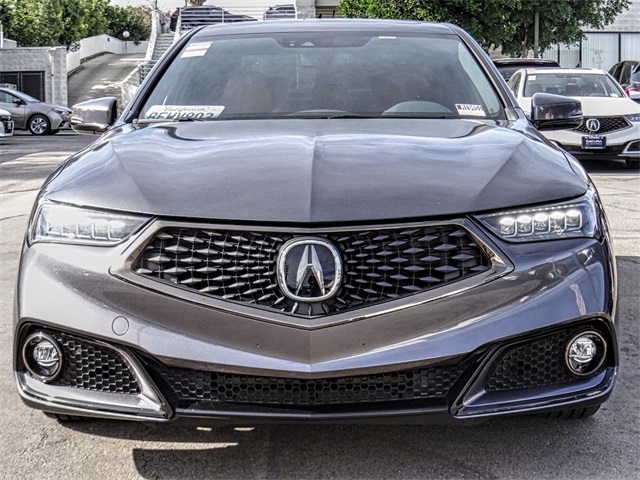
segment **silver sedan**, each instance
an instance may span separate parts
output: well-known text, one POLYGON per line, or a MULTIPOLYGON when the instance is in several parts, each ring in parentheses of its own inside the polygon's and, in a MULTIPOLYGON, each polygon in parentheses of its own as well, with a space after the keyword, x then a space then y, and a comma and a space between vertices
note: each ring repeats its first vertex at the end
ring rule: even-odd
POLYGON ((4 88, 0 88, 0 108, 6 110, 11 113, 16 129, 21 129, 28 130, 35 135, 55 134, 62 128, 69 125, 72 110, 64 106, 47 103, 34 98, 24 93, 15 90, 4 88))

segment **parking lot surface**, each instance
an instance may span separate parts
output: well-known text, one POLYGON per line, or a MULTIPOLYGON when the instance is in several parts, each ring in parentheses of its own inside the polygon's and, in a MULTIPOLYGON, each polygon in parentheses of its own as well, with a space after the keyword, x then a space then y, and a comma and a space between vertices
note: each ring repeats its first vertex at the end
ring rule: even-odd
POLYGON ((496 419, 476 427, 437 426, 335 425, 259 425, 242 428, 157 427, 114 421, 88 421, 64 425, 22 405, 14 385, 11 363, 13 293, 20 248, 28 217, 38 186, 63 159, 97 138, 66 131, 52 137, 37 138, 20 133, 0 143, 0 345, 0 398, 5 411, 0 418, 0 478, 155 478, 346 478, 387 479, 392 478, 477 479, 630 479, 637 478, 640 464, 640 399, 640 175, 615 162, 586 164, 603 198, 612 227, 618 266, 620 295, 618 313, 621 370, 614 393, 596 416, 582 421, 559 420, 536 417, 519 417, 496 419))

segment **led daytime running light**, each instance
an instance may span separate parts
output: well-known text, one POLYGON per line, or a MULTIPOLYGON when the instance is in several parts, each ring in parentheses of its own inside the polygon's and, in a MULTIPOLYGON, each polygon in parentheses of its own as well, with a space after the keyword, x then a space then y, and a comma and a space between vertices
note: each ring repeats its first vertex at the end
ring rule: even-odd
POLYGON ((526 213, 518 216, 500 216, 499 221, 500 235, 506 238, 517 236, 524 236, 536 234, 547 234, 549 233, 562 234, 566 232, 579 231, 582 227, 582 213, 576 209, 572 209, 565 211, 558 210, 550 212, 541 212, 531 215, 526 213))
POLYGON ((142 226, 147 220, 146 218, 134 216, 88 210, 74 207, 52 204, 45 204, 39 210, 31 236, 33 242, 42 241, 83 244, 115 245, 123 241, 142 226))
POLYGON ((550 206, 510 211, 478 216, 478 218, 497 235, 506 240, 520 242, 556 239, 570 237, 589 237, 594 235, 597 222, 595 206, 590 193, 586 198, 577 203, 558 204, 550 206))

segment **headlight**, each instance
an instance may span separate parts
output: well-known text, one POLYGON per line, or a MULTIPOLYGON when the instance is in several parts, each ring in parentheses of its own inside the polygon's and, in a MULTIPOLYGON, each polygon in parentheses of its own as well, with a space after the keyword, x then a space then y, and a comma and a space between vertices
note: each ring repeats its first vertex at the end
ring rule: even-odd
POLYGON ((63 205, 45 203, 40 207, 32 224, 29 237, 31 242, 48 242, 111 246, 122 242, 139 229, 147 222, 148 218, 137 216, 103 212, 63 205))
POLYGON ((53 108, 54 111, 62 116, 67 116, 71 114, 71 112, 65 109, 55 108, 53 108))
POLYGON ((567 238, 574 237, 594 237, 597 225, 597 216, 594 197, 595 193, 590 189, 588 193, 578 200, 545 206, 519 209, 484 215, 480 215, 476 217, 494 233, 505 240, 513 242, 526 242, 567 238))
POLYGON ((640 114, 634 114, 632 115, 627 115, 625 116, 630 122, 635 123, 640 123, 640 114))

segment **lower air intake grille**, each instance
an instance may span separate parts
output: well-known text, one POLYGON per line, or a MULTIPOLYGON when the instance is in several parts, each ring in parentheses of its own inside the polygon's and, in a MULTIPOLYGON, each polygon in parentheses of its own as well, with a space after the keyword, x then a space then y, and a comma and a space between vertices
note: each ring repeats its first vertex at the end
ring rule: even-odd
POLYGON ((202 402, 299 406, 314 406, 382 402, 401 400, 432 399, 442 399, 446 397, 450 389, 465 369, 463 365, 440 367, 347 377, 314 379, 299 379, 242 375, 190 370, 169 367, 154 363, 149 366, 163 380, 180 403, 202 402))
POLYGON ((576 381, 576 377, 569 374, 564 368, 564 351, 566 343, 572 332, 565 331, 533 342, 517 346, 506 352, 486 384, 486 391, 500 391, 559 384, 576 381))
POLYGON ((321 302, 298 303, 284 296, 278 283, 276 265, 279 251, 284 243, 299 236, 291 233, 268 233, 176 228, 166 228, 158 232, 132 266, 134 273, 171 285, 221 299, 247 303, 307 317, 325 315, 382 302, 437 288, 489 270, 491 262, 469 233, 458 225, 424 227, 331 233, 317 235, 335 246, 340 254, 343 270, 342 284, 333 296, 321 302))
POLYGON ((126 365, 117 353, 98 344, 64 333, 44 330, 44 332, 52 337, 60 344, 63 351, 63 370, 61 376, 51 384, 101 392, 131 394, 136 394, 140 393, 137 382, 126 365))

